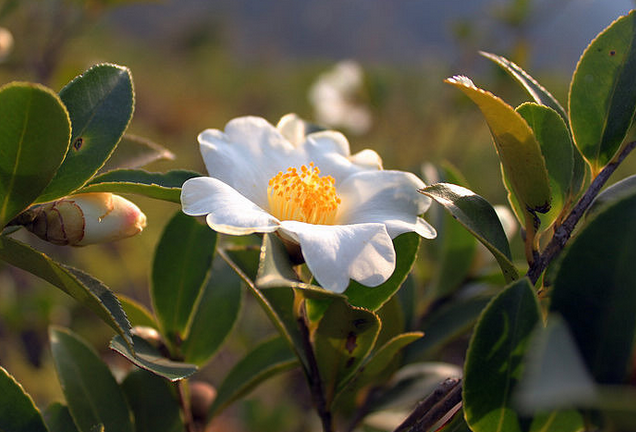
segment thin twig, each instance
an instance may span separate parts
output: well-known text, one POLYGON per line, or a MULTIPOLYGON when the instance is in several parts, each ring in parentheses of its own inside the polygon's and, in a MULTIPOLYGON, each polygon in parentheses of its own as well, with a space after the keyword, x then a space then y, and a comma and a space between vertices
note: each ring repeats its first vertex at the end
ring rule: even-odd
POLYGON ((184 383, 181 381, 177 381, 175 384, 176 387, 178 400, 180 408, 183 414, 184 427, 186 432, 196 432, 195 426, 189 401, 185 394, 184 383))
POLYGON ((550 263, 558 256, 565 246, 577 224, 605 184, 620 164, 636 146, 636 140, 625 145, 621 151, 611 162, 606 165, 592 182, 587 190, 560 226, 556 228, 552 238, 544 250, 535 261, 531 265, 526 275, 534 285, 537 282, 540 276, 550 263))

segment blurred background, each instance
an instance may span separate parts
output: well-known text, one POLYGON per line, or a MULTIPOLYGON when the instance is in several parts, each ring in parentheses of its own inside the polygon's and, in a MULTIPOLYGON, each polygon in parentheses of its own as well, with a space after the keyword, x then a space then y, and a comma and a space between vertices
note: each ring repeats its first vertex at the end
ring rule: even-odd
MULTIPOLYGON (((442 80, 457 73, 470 76, 478 86, 492 91, 515 106, 528 98, 507 75, 477 52, 481 50, 505 56, 523 67, 567 106, 568 84, 580 55, 594 35, 635 6, 634 0, 176 0, 154 1, 108 0, 0 0, 0 84, 15 80, 40 82, 58 91, 74 77, 96 63, 109 62, 130 67, 135 84, 136 106, 129 132, 151 139, 176 154, 174 160, 153 162, 147 169, 154 171, 182 168, 204 172, 195 137, 205 128, 223 128, 227 121, 241 115, 259 115, 274 123, 285 113, 295 112, 303 118, 342 130, 349 138, 353 152, 372 147, 383 157, 385 168, 408 170, 420 175, 422 163, 449 163, 458 168, 471 188, 494 204, 506 204, 506 192, 501 184, 499 166, 486 125, 476 107, 442 80), (339 119, 323 111, 357 113, 355 118, 339 119)), ((116 364, 120 361, 106 349, 113 332, 61 292, 23 272, 0 264, 0 364, 18 379, 41 407, 62 397, 48 354, 46 329, 51 322, 67 326, 82 335, 116 364)), ((62 262, 79 267, 105 282, 113 290, 149 304, 148 281, 154 248, 166 221, 179 209, 178 205, 131 197, 148 214, 148 228, 139 236, 113 244, 76 249, 52 246, 22 233, 20 238, 62 262)), ((258 398, 258 391, 224 419, 237 430, 289 430, 302 430, 301 420, 288 414, 305 408, 283 398, 258 398)), ((227 345, 199 377, 215 384, 253 342, 274 331, 248 297, 245 310, 227 345)), ((635 163, 629 160, 614 176, 620 178, 634 171, 635 163)), ((263 390, 270 395, 285 393, 275 382, 263 390)), ((420 274, 424 288, 428 277, 425 263, 420 274)))

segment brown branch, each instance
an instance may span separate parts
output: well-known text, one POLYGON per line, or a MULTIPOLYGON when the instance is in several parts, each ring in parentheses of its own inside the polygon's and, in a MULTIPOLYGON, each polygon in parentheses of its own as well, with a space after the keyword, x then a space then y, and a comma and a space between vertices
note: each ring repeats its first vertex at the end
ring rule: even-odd
POLYGON ((611 162, 606 165, 592 182, 586 192, 580 199, 561 225, 556 228, 552 238, 544 250, 535 261, 531 265, 526 275, 534 285, 547 267, 561 252, 565 246, 577 224, 605 184, 620 164, 636 146, 636 140, 625 145, 623 148, 611 162))

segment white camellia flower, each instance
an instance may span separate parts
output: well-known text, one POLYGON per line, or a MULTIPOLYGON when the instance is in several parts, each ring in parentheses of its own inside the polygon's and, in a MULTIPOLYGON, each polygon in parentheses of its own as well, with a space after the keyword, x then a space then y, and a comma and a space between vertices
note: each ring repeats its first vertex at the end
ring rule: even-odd
POLYGON ((415 232, 428 239, 436 237, 435 229, 420 217, 429 207, 430 199, 417 192, 426 185, 417 177, 408 172, 383 170, 380 157, 370 149, 351 155, 348 142, 342 134, 332 131, 322 131, 305 135, 304 122, 293 115, 287 115, 275 127, 262 118, 246 117, 234 119, 226 125, 225 132, 209 129, 199 135, 200 150, 210 177, 199 177, 188 180, 182 186, 181 200, 184 213, 193 216, 206 216, 207 225, 218 232, 234 235, 275 232, 283 239, 298 244, 308 268, 323 288, 340 293, 346 289, 351 278, 367 286, 376 286, 386 281, 393 273, 396 259, 392 238, 406 232, 415 232))

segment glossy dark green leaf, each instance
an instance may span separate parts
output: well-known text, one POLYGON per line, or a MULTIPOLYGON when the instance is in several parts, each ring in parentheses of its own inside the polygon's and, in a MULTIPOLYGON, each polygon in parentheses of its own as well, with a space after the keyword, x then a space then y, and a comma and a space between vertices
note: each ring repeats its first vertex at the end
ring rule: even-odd
POLYGON ((0 229, 3 227, 37 198, 51 181, 63 160, 70 141, 70 120, 65 107, 59 97, 46 87, 28 83, 11 83, 0 88, 0 148, 2 152, 0 159, 0 229))
POLYGON ((394 272, 388 280, 382 284, 376 287, 370 287, 364 286, 355 281, 352 281, 344 294, 348 299, 349 303, 353 306, 361 307, 372 311, 376 311, 392 297, 406 279, 412 268, 419 249, 421 238, 418 234, 410 232, 396 237, 393 241, 396 254, 396 266, 394 272))
POLYGON ((492 253, 499 264, 506 280, 511 281, 518 278, 518 273, 511 260, 511 254, 509 244, 500 221, 493 207, 484 199, 470 190, 457 185, 440 183, 423 188, 420 192, 432 198, 447 210, 492 253))
POLYGON ((99 357, 95 351, 77 336, 65 329, 54 327, 49 330, 49 334, 54 363, 70 412, 80 432, 91 432, 96 425, 103 424, 106 431, 133 432, 130 412, 124 395, 107 366, 99 357))
POLYGON ((109 64, 100 64, 93 67, 74 79, 61 90, 60 97, 66 106, 70 116, 72 128, 71 142, 63 162, 52 181, 38 199, 39 203, 49 201, 68 195, 79 188, 100 169, 118 144, 132 117, 134 106, 134 91, 130 71, 125 67, 109 64))
POLYGON ((175 390, 165 379, 142 370, 135 370, 128 374, 121 385, 124 392, 130 404, 135 419, 135 432, 181 432, 185 430, 181 417, 179 404, 175 390))
POLYGON ((278 337, 262 343, 256 347, 237 363, 225 377, 218 390, 216 398, 210 410, 210 416, 215 415, 230 404, 248 393, 267 379, 275 375, 289 370, 297 366, 298 362, 295 355, 290 351, 288 343, 282 338, 278 337))
POLYGON ((636 194, 636 175, 632 175, 613 184, 598 194, 588 209, 586 214, 586 218, 590 218, 596 215, 610 205, 630 195, 636 194))
POLYGON ((196 172, 184 170, 174 170, 163 173, 154 173, 141 170, 118 169, 96 176, 89 181, 79 192, 98 192, 131 193, 146 196, 151 198, 180 203, 181 186, 187 179, 199 176, 196 172))
POLYGON ((189 321, 195 306, 197 299, 205 286, 205 281, 211 267, 217 239, 217 234, 206 225, 202 224, 195 218, 177 212, 166 226, 156 249, 153 263, 151 292, 153 308, 161 329, 170 344, 184 339, 187 335, 189 321))
POLYGON ((536 138, 540 145, 546 163, 552 194, 552 205, 549 212, 541 216, 541 226, 542 230, 548 229, 560 214, 569 197, 574 168, 574 147, 571 141, 570 134, 563 120, 556 111, 549 107, 533 103, 525 103, 517 108, 517 112, 524 118, 533 131, 536 138))
POLYGON ((380 323, 377 315, 367 310, 350 306, 345 300, 333 300, 324 313, 313 336, 313 347, 324 394, 328 406, 333 402, 338 390, 354 375, 374 346, 380 329, 380 323))
POLYGON ((189 377, 197 371, 197 366, 192 364, 175 361, 170 360, 161 354, 158 350, 143 338, 133 335, 134 351, 126 344, 120 336, 115 336, 111 341, 110 348, 124 356, 136 366, 172 381, 177 381, 189 377))
POLYGON ((464 380, 463 399, 467 422, 474 432, 510 432, 521 431, 518 414, 514 409, 513 394, 523 371, 523 360, 533 331, 541 321, 540 309, 536 296, 528 279, 524 278, 511 284, 502 292, 494 298, 482 314, 476 326, 468 348, 464 369, 464 380))
POLYGON ((568 117, 565 110, 552 94, 543 87, 537 81, 518 65, 504 57, 481 51, 480 54, 496 63, 520 84, 536 103, 551 108, 558 113, 565 122, 568 122, 568 117))
POLYGON ((636 213, 636 195, 632 194, 608 207, 589 222, 571 242, 562 259, 559 270, 555 278, 551 304, 551 310, 560 314, 568 325, 589 370, 597 381, 604 384, 621 384, 626 376, 636 333, 636 274, 633 269, 636 258, 636 229, 633 218, 636 213))
POLYGON ((255 283, 258 288, 263 289, 274 287, 309 287, 309 284, 303 283, 294 270, 287 251, 283 243, 277 235, 267 233, 263 235, 263 242, 259 259, 258 271, 255 279, 255 283))
POLYGON ((110 171, 116 169, 133 169, 140 168, 155 161, 166 160, 175 160, 175 155, 165 148, 149 139, 129 134, 124 135, 114 151, 101 169, 102 172, 110 171))
POLYGON ((524 207, 533 212, 545 213, 550 209, 551 197, 547 168, 538 142, 527 122, 509 105, 493 94, 476 87, 471 80, 466 77, 460 76, 447 79, 446 82, 460 89, 479 107, 489 126, 505 176, 509 179, 514 194, 524 207))
POLYGON ((78 432, 77 428, 69 411, 68 407, 58 402, 55 402, 48 406, 44 413, 44 416, 49 432, 78 432))
POLYGON ((592 166, 594 176, 610 161, 621 145, 632 123, 636 108, 636 82, 633 71, 636 67, 636 10, 618 19, 597 36, 590 44, 582 55, 572 78, 569 97, 570 122, 575 143, 592 166))
POLYGON ((79 270, 54 261, 49 257, 25 244, 6 236, 0 235, 0 259, 31 273, 47 281, 62 290, 95 313, 118 333, 131 343, 130 324, 117 298, 102 282, 79 270))
POLYGON ((118 294, 117 297, 132 326, 142 326, 156 328, 158 327, 156 322, 151 312, 145 306, 133 299, 122 294, 118 294))
POLYGON ((191 318, 189 332, 182 345, 182 351, 185 361, 201 365, 208 361, 213 354, 217 351, 232 329, 237 319, 240 310, 242 294, 242 286, 241 279, 228 266, 223 260, 217 257, 214 261, 211 274, 201 294, 191 318))
POLYGON ((41 415, 30 396, 25 392, 23 388, 5 369, 0 366, 0 431, 23 432, 48 432, 41 415))

